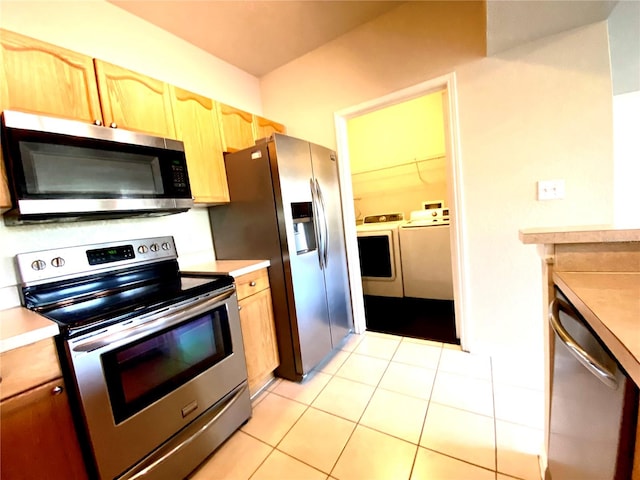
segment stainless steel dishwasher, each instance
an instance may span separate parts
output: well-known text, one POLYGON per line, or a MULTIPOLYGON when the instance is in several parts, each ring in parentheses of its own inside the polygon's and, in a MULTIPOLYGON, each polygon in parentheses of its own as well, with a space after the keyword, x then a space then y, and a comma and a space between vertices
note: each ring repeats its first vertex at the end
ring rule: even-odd
POLYGON ((558 480, 621 480, 630 478, 637 416, 638 389, 573 306, 557 288, 556 295, 550 307, 550 323, 554 333, 555 345, 551 405, 550 436, 548 461, 549 467, 547 479, 558 480))

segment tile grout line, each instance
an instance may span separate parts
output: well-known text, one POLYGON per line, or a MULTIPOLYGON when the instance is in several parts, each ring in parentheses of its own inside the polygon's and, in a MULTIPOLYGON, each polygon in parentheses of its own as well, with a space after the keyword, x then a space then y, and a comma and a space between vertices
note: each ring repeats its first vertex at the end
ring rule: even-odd
POLYGON ((426 423, 427 417, 431 403, 434 389, 442 355, 443 347, 440 347, 440 352, 435 370, 433 381, 431 386, 431 390, 427 402, 427 408, 424 416, 416 450, 410 471, 409 478, 410 479, 413 473, 417 459, 418 454, 421 446, 420 444, 426 423))
POLYGON ((493 370, 493 360, 491 356, 489 356, 490 371, 491 379, 492 404, 493 410, 493 416, 494 438, 494 460, 495 472, 494 476, 496 480, 498 479, 498 450, 497 427, 497 423, 495 403, 495 395, 494 386, 495 386, 493 370))
MULTIPOLYGON (((252 478, 272 454, 276 450, 281 453, 286 455, 293 459, 302 463, 324 474, 324 472, 308 464, 300 459, 294 457, 283 451, 277 448, 280 444, 307 411, 311 408, 311 404, 322 392, 335 375, 320 371, 317 372, 325 373, 331 377, 309 404, 305 404, 297 400, 279 394, 273 390, 268 390, 265 396, 256 406, 263 401, 267 397, 272 394, 288 400, 293 401, 306 407, 300 415, 277 443, 273 446, 246 432, 242 432, 271 447, 271 451, 269 453, 257 467, 249 477, 249 480, 252 478)), ((345 360, 350 356, 352 352, 349 352, 345 360)), ((282 382, 281 380, 278 384, 282 382)))
MULTIPOLYGON (((306 465, 323 474, 325 474, 325 472, 310 464, 285 452, 278 448, 284 439, 291 431, 309 409, 312 408, 312 404, 325 389, 331 380, 336 376, 335 373, 329 373, 319 370, 313 373, 323 373, 331 377, 310 402, 308 405, 295 399, 290 398, 273 391, 269 391, 267 395, 273 394, 282 398, 293 401, 306 407, 300 415, 277 443, 272 448, 271 452, 265 458, 252 474, 249 479, 253 476, 272 454, 275 450, 293 459, 306 465)), ((339 369, 354 352, 353 350, 349 351, 340 349, 342 351, 348 352, 348 354, 338 369, 339 369)), ((320 409, 314 408, 314 410, 322 411, 324 413, 331 414, 320 409)), ((331 476, 331 472, 335 466, 335 462, 328 475, 331 476)), ((272 446, 265 442, 261 442, 267 445, 272 446)), ((343 418, 336 415, 333 415, 339 418, 343 418)), ((342 455, 342 450, 338 458, 342 455)), ((361 339, 358 344, 363 340, 361 339)))
MULTIPOLYGON (((356 430, 360 424, 360 422, 374 395, 391 362, 391 359, 389 359, 386 367, 381 376, 363 410, 358 419, 355 423, 355 426, 344 445, 336 459, 332 468, 328 476, 331 477, 336 467, 346 448, 353 436, 356 430)), ((392 359, 397 351, 402 340, 400 340, 396 346, 392 355, 391 356, 392 359)), ((355 353, 355 349, 359 346, 364 339, 363 337, 351 353, 355 353)), ((361 427, 369 428, 363 425, 361 427)), ((375 357, 369 357, 372 358, 377 358, 375 357)))

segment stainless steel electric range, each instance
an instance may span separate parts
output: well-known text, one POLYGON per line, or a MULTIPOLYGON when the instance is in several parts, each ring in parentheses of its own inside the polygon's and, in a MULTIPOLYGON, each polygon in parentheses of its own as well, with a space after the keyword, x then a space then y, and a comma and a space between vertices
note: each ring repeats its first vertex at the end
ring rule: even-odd
POLYGON ((58 351, 77 415, 77 422, 91 476, 103 479, 178 479, 184 477, 251 416, 251 409, 235 288, 232 277, 215 275, 184 275, 179 270, 173 237, 157 237, 25 253, 16 255, 23 305, 59 324, 58 351))

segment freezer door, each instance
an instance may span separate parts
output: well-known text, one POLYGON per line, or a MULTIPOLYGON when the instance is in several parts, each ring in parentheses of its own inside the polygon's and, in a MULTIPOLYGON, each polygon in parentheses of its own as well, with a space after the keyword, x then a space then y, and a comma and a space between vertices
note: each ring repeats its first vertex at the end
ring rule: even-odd
POLYGON ((274 192, 277 203, 282 242, 288 247, 282 249, 290 253, 284 261, 290 305, 294 305, 294 310, 291 314, 291 327, 294 341, 298 340, 299 358, 296 366, 298 375, 305 375, 321 361, 332 349, 323 273, 320 266, 317 209, 313 204, 313 198, 311 186, 312 173, 309 143, 296 138, 275 134, 273 143, 269 145, 272 168, 278 179, 274 186, 274 192))
POLYGON ((316 183, 322 217, 321 220, 324 236, 322 243, 324 247, 322 254, 325 266, 324 273, 331 330, 332 344, 335 348, 353 328, 353 322, 350 291, 346 259, 346 252, 342 219, 342 209, 335 152, 315 144, 311 144, 311 154, 314 178, 316 183))

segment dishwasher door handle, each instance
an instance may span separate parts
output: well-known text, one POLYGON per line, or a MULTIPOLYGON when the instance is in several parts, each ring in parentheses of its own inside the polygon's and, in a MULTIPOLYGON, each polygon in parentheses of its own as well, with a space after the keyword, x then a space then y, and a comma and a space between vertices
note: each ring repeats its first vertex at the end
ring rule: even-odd
POLYGON ((571 307, 565 302, 556 298, 550 303, 549 321, 552 328, 560 340, 583 366, 601 381, 610 388, 614 390, 618 389, 618 381, 613 373, 611 372, 577 343, 562 325, 559 318, 559 314, 560 310, 564 311, 567 315, 576 320, 582 322, 576 318, 571 307))

